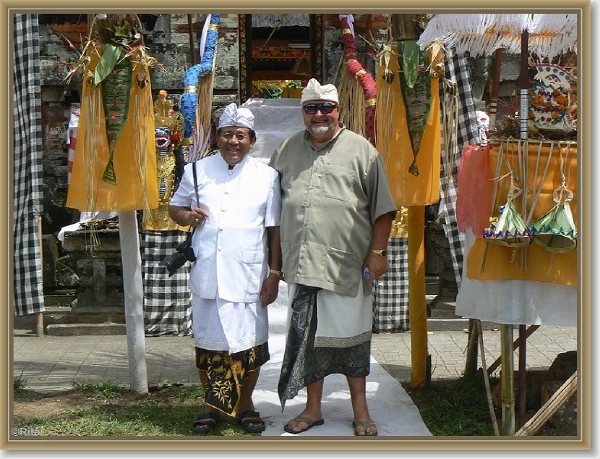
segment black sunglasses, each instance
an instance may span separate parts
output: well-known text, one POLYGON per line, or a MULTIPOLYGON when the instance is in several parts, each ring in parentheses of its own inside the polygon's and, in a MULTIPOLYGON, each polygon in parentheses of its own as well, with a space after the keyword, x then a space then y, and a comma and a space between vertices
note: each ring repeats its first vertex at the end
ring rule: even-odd
POLYGON ((323 114, 329 114, 338 106, 335 104, 326 102, 324 103, 310 103, 303 106, 303 109, 307 115, 312 115, 316 114, 318 110, 323 114))

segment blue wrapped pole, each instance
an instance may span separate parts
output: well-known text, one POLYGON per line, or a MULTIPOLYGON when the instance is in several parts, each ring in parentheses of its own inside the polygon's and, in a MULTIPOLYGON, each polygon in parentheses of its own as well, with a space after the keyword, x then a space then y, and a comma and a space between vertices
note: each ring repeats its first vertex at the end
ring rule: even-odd
POLYGON ((194 126, 196 119, 196 114, 198 99, 198 86, 201 76, 212 71, 213 71, 214 59, 218 37, 218 25, 220 21, 220 14, 210 14, 210 24, 206 33, 205 46, 200 63, 192 66, 185 73, 183 80, 184 91, 181 98, 181 103, 180 110, 184 119, 184 137, 183 141, 185 145, 189 145, 193 143, 194 126))

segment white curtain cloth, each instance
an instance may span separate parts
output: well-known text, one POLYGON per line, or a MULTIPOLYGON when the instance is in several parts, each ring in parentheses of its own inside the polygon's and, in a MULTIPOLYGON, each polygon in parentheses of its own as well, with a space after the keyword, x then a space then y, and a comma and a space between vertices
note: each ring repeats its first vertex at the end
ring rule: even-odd
MULTIPOLYGON (((505 324, 546 325, 555 326, 577 326, 578 304, 577 286, 568 286, 534 281, 514 280, 477 280, 464 275, 456 300, 456 314, 460 316, 505 324)), ((465 233, 465 260, 475 241, 475 236, 469 227, 465 233)))

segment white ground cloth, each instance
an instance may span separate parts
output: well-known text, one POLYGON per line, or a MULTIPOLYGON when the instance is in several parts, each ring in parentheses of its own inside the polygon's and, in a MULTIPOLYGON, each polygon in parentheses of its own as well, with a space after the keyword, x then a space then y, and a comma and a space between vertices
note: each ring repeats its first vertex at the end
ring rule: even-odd
MULTIPOLYGON (((353 436, 352 419, 353 419, 349 393, 345 377, 341 375, 330 375, 325 379, 322 408, 324 423, 298 435, 288 434, 283 429, 286 422, 302 412, 306 399, 306 391, 302 390, 295 399, 287 401, 283 414, 277 393, 277 386, 285 345, 285 333, 287 317, 287 286, 282 282, 277 302, 269 306, 269 314, 270 328, 269 345, 271 360, 262 367, 258 383, 254 393, 255 408, 259 411, 268 426, 261 436, 353 436)), ((367 397, 371 416, 378 426, 379 436, 407 436, 416 437, 431 436, 417 408, 399 383, 386 372, 373 358, 371 364, 371 373, 367 378, 367 397)))

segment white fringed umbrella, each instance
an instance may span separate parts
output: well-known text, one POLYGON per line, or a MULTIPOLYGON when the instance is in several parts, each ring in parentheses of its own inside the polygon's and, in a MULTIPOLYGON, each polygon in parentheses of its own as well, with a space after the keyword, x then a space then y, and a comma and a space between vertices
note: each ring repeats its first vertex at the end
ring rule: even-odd
POLYGON ((528 51, 544 57, 552 58, 567 51, 576 51, 577 41, 577 16, 573 14, 435 14, 430 20, 417 42, 423 50, 430 43, 438 42, 449 48, 455 48, 457 53, 469 52, 471 56, 476 57, 491 55, 498 49, 504 49, 507 53, 518 54, 522 51, 521 42, 523 30, 528 32, 528 51))
MULTIPOLYGON (((487 56, 502 51, 512 54, 521 54, 521 77, 520 84, 521 106, 520 110, 521 138, 527 138, 528 109, 527 65, 530 52, 542 58, 551 59, 565 52, 577 50, 577 35, 578 28, 577 15, 573 14, 435 14, 430 20, 417 42, 423 50, 433 43, 439 43, 448 49, 454 48, 459 55, 467 52, 473 57, 487 56)), ((495 117, 494 103, 498 94, 492 94, 492 104, 490 116, 490 127, 493 128, 495 117)), ((498 81, 493 81, 492 90, 497 92, 498 81)), ((495 76, 499 76, 499 62, 497 62, 495 76)))

